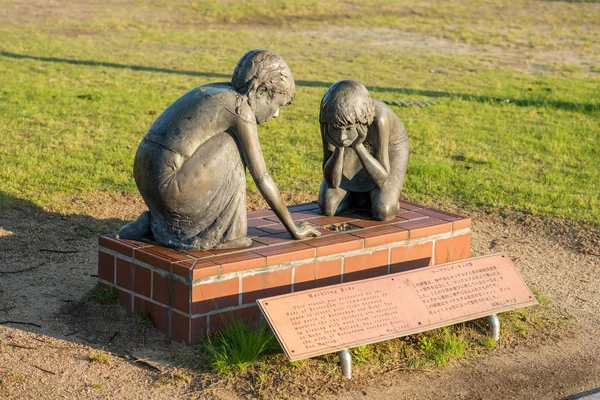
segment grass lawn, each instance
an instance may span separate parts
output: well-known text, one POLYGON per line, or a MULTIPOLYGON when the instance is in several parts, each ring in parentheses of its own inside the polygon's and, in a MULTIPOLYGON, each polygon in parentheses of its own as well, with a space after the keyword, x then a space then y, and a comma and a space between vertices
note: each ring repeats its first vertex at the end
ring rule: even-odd
MULTIPOLYGON (((416 6, 409 2, 364 1, 359 2, 265 1, 184 1, 78 2, 68 5, 32 1, 7 4, 0 28, 0 82, 0 120, 2 143, 0 147, 0 210, 28 201, 47 210, 76 213, 71 198, 92 198, 99 193, 136 193, 131 167, 137 145, 157 115, 180 95, 199 84, 228 79, 239 57, 250 48, 267 48, 281 53, 289 64, 297 83, 297 97, 279 118, 258 128, 269 170, 282 190, 316 197, 321 176, 321 148, 318 126, 319 101, 327 88, 338 79, 353 78, 365 83, 374 98, 388 100, 417 99, 434 101, 426 107, 392 107, 405 124, 411 143, 411 155, 403 197, 414 201, 451 203, 464 208, 498 209, 600 224, 600 3, 588 2, 514 1, 510 6, 500 1, 436 2, 416 6)), ((258 193, 249 178, 249 193, 258 193)))

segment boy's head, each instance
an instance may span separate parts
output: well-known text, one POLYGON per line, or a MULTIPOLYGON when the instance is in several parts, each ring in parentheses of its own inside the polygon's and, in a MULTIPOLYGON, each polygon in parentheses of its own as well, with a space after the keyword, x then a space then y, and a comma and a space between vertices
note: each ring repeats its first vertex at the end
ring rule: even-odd
POLYGON ((343 128, 355 125, 370 125, 374 117, 374 104, 366 88, 359 82, 352 80, 343 80, 337 82, 330 87, 324 96, 321 103, 319 120, 321 124, 329 125, 335 128, 343 128))
POLYGON ((295 96, 295 86, 291 71, 281 56, 274 52, 266 50, 255 49, 247 52, 238 62, 234 70, 232 77, 232 87, 243 97, 247 98, 249 105, 254 108, 256 97, 267 95, 269 100, 277 97, 283 97, 284 104, 289 104, 295 96))

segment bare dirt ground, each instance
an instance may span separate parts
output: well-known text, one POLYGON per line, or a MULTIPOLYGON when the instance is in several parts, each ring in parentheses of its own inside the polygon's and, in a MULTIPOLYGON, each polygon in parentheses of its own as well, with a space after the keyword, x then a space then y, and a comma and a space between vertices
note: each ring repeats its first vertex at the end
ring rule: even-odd
MULTIPOLYGON (((214 398, 225 399, 254 396, 249 392, 235 392, 218 381, 210 382, 207 374, 192 375, 178 368, 185 365, 199 371, 206 370, 194 349, 170 342, 141 317, 128 316, 117 306, 105 306, 84 299, 95 285, 97 238, 99 234, 117 229, 126 221, 134 218, 144 205, 136 198, 115 198, 109 197, 92 204, 80 204, 82 215, 63 215, 29 207, 4 213, 0 218, 0 398, 214 398), (107 351, 108 357, 98 357, 99 351, 107 351)), ((510 256, 527 282, 548 297, 571 316, 569 333, 556 340, 548 340, 513 348, 497 348, 487 357, 455 362, 445 369, 431 373, 405 372, 384 375, 365 387, 351 382, 334 398, 474 398, 561 398, 600 386, 600 351, 598 295, 600 280, 599 227, 584 227, 534 219, 470 213, 473 217, 473 255, 504 251, 510 256)), ((250 200, 251 207, 262 206, 261 202, 250 200)))

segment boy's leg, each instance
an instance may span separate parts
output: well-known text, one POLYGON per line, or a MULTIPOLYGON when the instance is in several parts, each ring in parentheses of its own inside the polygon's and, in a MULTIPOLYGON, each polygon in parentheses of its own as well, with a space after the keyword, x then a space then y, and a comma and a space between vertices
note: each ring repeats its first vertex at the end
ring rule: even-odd
POLYGON ((348 208, 350 202, 349 196, 349 192, 340 188, 334 189, 329 187, 324 179, 320 187, 319 198, 319 204, 322 214, 328 216, 332 216, 343 211, 348 208))

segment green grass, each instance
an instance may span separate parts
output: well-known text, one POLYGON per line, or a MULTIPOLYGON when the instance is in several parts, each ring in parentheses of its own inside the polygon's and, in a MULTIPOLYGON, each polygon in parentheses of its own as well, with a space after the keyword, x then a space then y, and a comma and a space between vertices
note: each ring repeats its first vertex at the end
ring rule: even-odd
MULTIPOLYGON (((297 81, 297 96, 293 105, 283 110, 280 118, 258 128, 267 165, 283 193, 316 197, 320 180, 321 149, 317 120, 320 99, 329 85, 339 79, 351 77, 365 83, 373 97, 389 100, 433 100, 436 104, 426 107, 392 107, 404 122, 410 137, 411 155, 403 197, 420 202, 450 202, 465 208, 525 212, 540 216, 596 223, 600 222, 600 140, 599 15, 596 3, 532 2, 522 0, 507 5, 497 1, 455 2, 414 5, 410 2, 265 2, 149 2, 104 3, 101 9, 92 3, 52 12, 43 20, 12 5, 7 8, 9 17, 0 27, 3 42, 0 55, 0 104, 3 144, 0 148, 0 208, 33 205, 58 212, 77 212, 73 198, 92 200, 106 194, 136 194, 131 168, 137 145, 157 115, 181 94, 199 84, 228 79, 238 58, 249 48, 263 47, 278 51, 287 60, 297 81)), ((250 195, 259 196, 252 181, 248 181, 250 195)))
POLYGON ((108 364, 110 359, 108 355, 104 352, 100 351, 95 351, 97 352, 92 352, 89 356, 89 361, 93 363, 102 364, 108 364))
POLYGON ((206 351, 208 362, 214 370, 221 374, 227 374, 245 372, 258 361, 261 356, 281 349, 280 348, 271 330, 265 324, 249 325, 238 319, 228 321, 214 337, 208 338, 202 347, 206 351))
POLYGON ((88 295, 89 299, 94 302, 101 305, 109 305, 118 303, 118 295, 116 289, 113 287, 108 287, 100 283, 98 283, 90 292, 88 295))
POLYGON ((535 292, 540 306, 528 307, 500 314, 500 341, 496 342, 489 335, 487 317, 409 336, 357 347, 350 349, 353 363, 353 380, 349 381, 342 377, 337 352, 290 363, 265 326, 246 326, 238 320, 225 325, 222 336, 217 336, 199 347, 203 365, 210 365, 211 370, 197 377, 201 381, 219 382, 237 393, 246 393, 252 397, 265 398, 281 398, 318 397, 324 394, 340 393, 351 387, 368 387, 381 376, 399 373, 426 373, 443 368, 460 359, 477 359, 497 352, 512 351, 515 347, 524 345, 537 346, 570 334, 568 321, 565 314, 541 294, 535 292))

